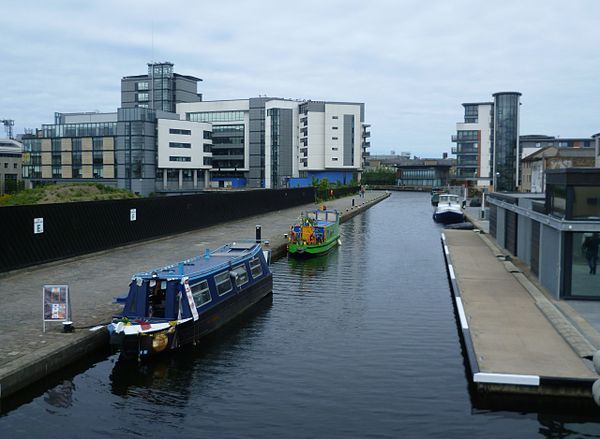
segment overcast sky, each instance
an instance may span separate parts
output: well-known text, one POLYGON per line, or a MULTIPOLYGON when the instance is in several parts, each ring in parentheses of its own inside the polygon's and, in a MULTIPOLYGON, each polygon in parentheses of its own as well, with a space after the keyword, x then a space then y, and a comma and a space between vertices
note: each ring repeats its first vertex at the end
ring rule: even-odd
POLYGON ((544 134, 565 137, 588 137, 600 130, 600 0, 406 1, 305 0, 301 1, 198 1, 54 0, 49 2, 7 0, 0 10, 0 119, 15 119, 16 132, 53 122, 53 112, 114 111, 120 104, 120 77, 146 73, 147 61, 173 61, 176 72, 204 78, 198 89, 206 100, 244 98, 265 95, 287 98, 365 102, 367 123, 372 123, 372 154, 406 151, 422 157, 437 157, 451 148, 450 136, 463 116, 462 102, 488 101, 496 91, 522 91, 521 134, 544 134))

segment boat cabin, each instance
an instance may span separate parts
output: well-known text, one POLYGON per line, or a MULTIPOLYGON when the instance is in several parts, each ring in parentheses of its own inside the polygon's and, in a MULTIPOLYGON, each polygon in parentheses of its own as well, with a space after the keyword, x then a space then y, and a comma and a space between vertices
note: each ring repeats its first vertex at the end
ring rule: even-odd
POLYGON ((217 305, 266 276, 270 273, 260 245, 253 243, 233 243, 221 247, 204 255, 147 272, 138 273, 133 276, 127 297, 117 300, 125 305, 120 316, 131 320, 146 319, 170 321, 191 318, 195 312, 200 313, 217 305))
POLYGON ((451 204, 461 205, 461 203, 460 199, 458 195, 450 194, 440 194, 439 197, 438 205, 441 204, 446 204, 453 205, 451 204))

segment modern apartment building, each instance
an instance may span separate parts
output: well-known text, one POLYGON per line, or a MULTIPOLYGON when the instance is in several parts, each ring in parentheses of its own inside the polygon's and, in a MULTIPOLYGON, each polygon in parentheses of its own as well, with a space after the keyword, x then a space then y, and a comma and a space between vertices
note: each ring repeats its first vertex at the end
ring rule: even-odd
POLYGON ((23 165, 23 177, 31 187, 41 183, 56 182, 101 181, 106 184, 116 186, 115 163, 115 143, 117 128, 117 113, 55 113, 55 119, 54 124, 43 124, 41 129, 37 130, 35 135, 24 135, 22 141, 24 146, 23 165))
POLYGON ((492 170, 492 161, 491 157, 493 137, 493 102, 481 102, 477 103, 463 103, 464 111, 464 122, 457 123, 457 134, 452 137, 452 141, 458 144, 452 148, 452 153, 456 155, 456 177, 472 183, 478 186, 488 186, 491 180, 492 170))
POLYGON ((457 134, 452 136, 452 141, 458 143, 452 152, 457 155, 457 178, 469 183, 484 187, 492 185, 494 191, 515 191, 520 180, 519 171, 519 112, 521 92, 501 92, 493 94, 493 102, 464 103, 464 122, 457 123, 457 134))
POLYGON ((12 139, 0 139, 0 195, 16 191, 21 180, 22 153, 23 147, 21 143, 12 139))

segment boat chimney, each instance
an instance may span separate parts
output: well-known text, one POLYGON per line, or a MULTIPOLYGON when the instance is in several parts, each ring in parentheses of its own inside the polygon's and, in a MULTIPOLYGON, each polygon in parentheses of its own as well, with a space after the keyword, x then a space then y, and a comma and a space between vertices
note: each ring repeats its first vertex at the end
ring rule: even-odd
POLYGON ((260 243, 261 241, 261 225, 256 225, 256 229, 255 236, 256 243, 260 243))
POLYGON ((209 259, 210 257, 210 249, 208 248, 206 248, 204 253, 204 257, 205 259, 209 259))

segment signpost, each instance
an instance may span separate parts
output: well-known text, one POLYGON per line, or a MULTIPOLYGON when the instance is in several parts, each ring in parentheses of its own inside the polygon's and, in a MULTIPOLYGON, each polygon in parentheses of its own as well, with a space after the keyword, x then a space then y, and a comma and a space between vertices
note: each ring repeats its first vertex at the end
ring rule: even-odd
POLYGON ((68 285, 44 285, 42 290, 43 302, 43 330, 45 333, 45 323, 51 321, 65 322, 70 320, 70 309, 69 290, 68 285))

